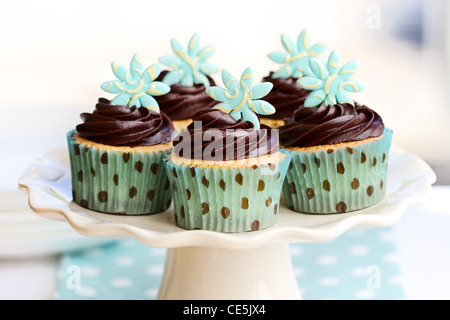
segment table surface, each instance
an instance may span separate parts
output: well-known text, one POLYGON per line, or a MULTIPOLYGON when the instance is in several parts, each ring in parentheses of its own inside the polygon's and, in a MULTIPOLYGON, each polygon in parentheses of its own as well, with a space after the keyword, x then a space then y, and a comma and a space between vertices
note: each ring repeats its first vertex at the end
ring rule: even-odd
MULTIPOLYGON (((450 235, 447 230, 450 223, 450 210, 445 202, 450 196, 450 186, 434 186, 432 192, 430 200, 425 206, 408 208, 401 220, 391 227, 397 249, 396 257, 390 257, 397 262, 400 268, 401 279, 398 279, 403 287, 404 299, 450 299, 450 276, 448 272, 450 265, 450 235)), ((63 254, 56 253, 22 257, 0 257, 0 299, 19 299, 23 300, 30 299, 54 299, 58 284, 58 276, 60 261, 63 254)))

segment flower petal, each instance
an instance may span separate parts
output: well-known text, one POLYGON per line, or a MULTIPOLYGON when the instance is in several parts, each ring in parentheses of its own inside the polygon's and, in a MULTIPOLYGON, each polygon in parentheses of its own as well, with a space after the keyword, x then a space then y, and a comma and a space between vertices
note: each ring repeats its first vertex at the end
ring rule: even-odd
POLYGON ((294 55, 297 53, 297 49, 291 37, 290 37, 286 34, 283 33, 281 36, 281 40, 282 44, 286 51, 292 55, 294 55))
POLYGON ((200 61, 205 61, 211 57, 215 52, 216 51, 216 47, 214 45, 210 45, 210 46, 205 47, 198 53, 197 57, 199 60, 200 61))
POLYGON ((311 58, 309 61, 309 65, 312 72, 316 77, 323 80, 329 76, 329 73, 326 67, 320 60, 315 58, 311 58))
POLYGON ((229 94, 226 89, 217 86, 213 86, 206 89, 205 91, 208 96, 217 101, 221 101, 222 102, 230 100, 228 95, 228 97, 227 98, 227 93, 229 96, 229 94))
POLYGON ((127 93, 122 93, 118 95, 113 99, 111 101, 111 105, 126 106, 130 100, 131 99, 131 95, 127 93))
POLYGON ((276 51, 278 52, 273 52, 268 55, 269 59, 277 63, 284 64, 284 63, 288 63, 290 56, 290 54, 286 52, 280 51, 276 51))
POLYGON ((230 113, 232 110, 232 108, 230 104, 226 102, 225 102, 218 104, 213 107, 212 109, 216 109, 220 110, 225 113, 230 113))
POLYGON ((150 88, 145 92, 153 96, 158 96, 166 94, 170 91, 170 86, 162 82, 158 81, 154 81, 150 84, 150 88))
POLYGON ((158 112, 160 111, 159 106, 157 102, 152 96, 146 94, 137 99, 138 100, 139 100, 141 105, 151 110, 151 111, 158 112))
POLYGON ((172 49, 176 55, 182 58, 187 56, 187 50, 185 47, 185 46, 175 39, 172 39, 171 42, 172 49))
POLYGON ((136 53, 133 57, 130 63, 130 71, 132 76, 134 80, 138 80, 141 76, 143 69, 143 63, 142 59, 140 55, 136 53))
POLYGON ((314 107, 319 105, 325 100, 326 96, 325 90, 321 89, 320 90, 316 90, 311 92, 306 99, 304 103, 304 106, 307 107, 314 107))
POLYGON ((346 94, 348 93, 342 91, 336 94, 336 101, 339 103, 348 103, 353 104, 353 101, 349 94, 346 94))
POLYGON ((347 63, 343 66, 341 68, 339 72, 339 76, 345 81, 351 78, 356 72, 359 66, 359 61, 355 60, 354 60, 347 63))
POLYGON ((159 75, 160 74, 162 69, 162 65, 159 63, 157 63, 150 66, 146 69, 142 75, 146 82, 151 82, 155 80, 159 75))
POLYGON ((316 57, 323 53, 325 50, 327 46, 325 42, 319 42, 315 44, 308 49, 308 55, 312 57, 316 57))
POLYGON ((163 56, 159 58, 159 62, 164 65, 173 69, 176 69, 180 67, 182 63, 182 61, 179 57, 175 56, 163 56))
POLYGON ((262 82, 264 83, 260 83, 251 88, 250 92, 249 92, 251 99, 259 99, 265 96, 272 90, 273 86, 273 84, 269 82, 262 82))
POLYGON ((309 33, 307 29, 303 29, 299 35, 297 39, 297 44, 298 52, 305 52, 308 50, 309 46, 309 33))
POLYGON ((180 82, 184 74, 182 70, 180 69, 176 69, 178 70, 174 70, 170 71, 164 76, 163 81, 165 83, 169 86, 180 82))
POLYGON ((124 65, 118 62, 112 62, 111 65, 112 70, 115 75, 121 82, 125 82, 130 84, 133 83, 133 79, 130 72, 129 71, 124 65))
POLYGON ((242 117, 243 120, 246 121, 252 122, 255 128, 255 130, 259 130, 260 128, 260 124, 258 116, 253 112, 249 109, 243 109, 242 112, 236 112, 236 114, 230 114, 237 120, 238 120, 242 117))
POLYGON ((274 114, 276 110, 275 110, 274 106, 266 101, 260 100, 251 100, 247 103, 249 103, 250 109, 259 114, 264 115, 269 115, 274 114))
POLYGON ((188 52, 189 56, 194 57, 197 55, 200 49, 200 38, 198 33, 195 33, 191 38, 188 44, 188 52))
POLYGON ((349 92, 358 92, 362 91, 367 87, 363 83, 357 80, 353 79, 342 83, 341 91, 342 89, 349 92))
POLYGON ((250 90, 253 80, 253 69, 250 67, 249 67, 245 69, 241 76, 240 81, 240 85, 245 92, 247 92, 250 90))
POLYGON ((234 75, 230 73, 227 69, 222 69, 222 80, 226 88, 232 93, 238 90, 238 82, 234 75))
POLYGON ((119 84, 122 82, 115 80, 117 81, 108 81, 101 84, 101 87, 104 91, 115 94, 120 93, 124 91, 121 86, 119 87, 115 84, 119 84))
POLYGON ((313 90, 322 89, 324 86, 324 81, 315 77, 310 76, 306 76, 299 79, 298 79, 297 83, 303 88, 309 90, 313 90))
POLYGON ((338 72, 341 66, 341 59, 339 54, 335 49, 330 55, 327 64, 327 68, 330 74, 334 74, 338 72))
POLYGON ((199 68, 201 72, 202 72, 206 75, 210 75, 215 73, 218 71, 218 67, 216 65, 209 62, 203 62, 200 66, 199 68))

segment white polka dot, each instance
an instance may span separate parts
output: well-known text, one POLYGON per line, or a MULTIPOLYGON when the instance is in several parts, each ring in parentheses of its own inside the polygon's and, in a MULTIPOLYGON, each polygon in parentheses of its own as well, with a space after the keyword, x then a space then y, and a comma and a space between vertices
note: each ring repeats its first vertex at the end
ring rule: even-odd
POLYGON ((126 288, 131 286, 132 284, 132 280, 129 278, 123 277, 121 278, 117 278, 113 279, 110 283, 111 286, 115 288, 126 288))
POLYGON ((145 289, 144 296, 145 298, 154 299, 156 298, 159 290, 158 288, 150 288, 146 290, 145 289))
POLYGON ((85 286, 83 286, 80 288, 75 290, 75 293, 80 296, 84 297, 89 298, 95 297, 97 295, 97 291, 93 288, 85 286))
POLYGON ((338 259, 337 258, 336 256, 329 254, 323 254, 325 255, 320 255, 316 260, 316 264, 320 266, 327 266, 334 265, 336 264, 338 259))
POLYGON ((368 275, 367 268, 366 266, 360 266, 358 267, 354 267, 351 271, 352 276, 357 277, 364 277, 368 275))
POLYGON ((338 277, 334 277, 330 276, 331 277, 324 277, 319 279, 319 284, 322 286, 327 286, 325 287, 334 286, 339 285, 340 281, 338 277))
POLYGON ((295 276, 300 277, 304 276, 305 272, 304 268, 298 267, 294 267, 293 271, 294 271, 295 276))
POLYGON ((164 266, 162 265, 152 265, 146 269, 147 274, 157 276, 162 275, 164 270, 164 266))
POLYGON ((289 246, 289 250, 291 255, 294 256, 300 256, 304 254, 304 250, 303 247, 297 246, 289 246))
POLYGON ((361 245, 354 245, 356 246, 352 246, 349 251, 352 256, 364 256, 368 254, 369 254, 370 250, 371 249, 367 246, 361 245))
POLYGON ((356 290, 355 296, 360 299, 367 299, 374 298, 376 295, 376 291, 374 290, 366 289, 356 290))
POLYGON ((88 276, 92 277, 97 276, 100 274, 100 270, 98 267, 94 266, 82 266, 81 269, 81 274, 84 276, 88 276))
POLYGON ((115 264, 118 266, 133 266, 135 263, 135 258, 130 256, 120 256, 115 260, 115 264))

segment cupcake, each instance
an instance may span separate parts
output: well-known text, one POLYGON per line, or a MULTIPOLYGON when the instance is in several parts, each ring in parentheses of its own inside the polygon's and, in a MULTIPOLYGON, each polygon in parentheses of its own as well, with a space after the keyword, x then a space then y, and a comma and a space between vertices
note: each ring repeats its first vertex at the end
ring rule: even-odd
POLYGON ((221 102, 208 110, 203 110, 195 114, 192 123, 173 140, 174 150, 167 159, 166 167, 172 187, 175 218, 177 225, 186 229, 198 229, 222 232, 240 232, 261 230, 272 226, 277 222, 282 185, 290 160, 289 156, 279 151, 279 141, 277 131, 265 125, 260 125, 257 113, 264 114, 274 112, 274 108, 267 102, 260 100, 271 88, 271 84, 261 83, 250 89, 253 77, 251 68, 246 68, 239 81, 226 70, 222 70, 222 80, 227 88, 211 87, 207 89, 207 94, 221 102))
POLYGON ((311 91, 302 87, 297 84, 298 79, 311 73, 308 60, 312 57, 318 57, 326 48, 325 42, 319 42, 311 46, 309 43, 309 36, 308 32, 305 28, 299 35, 296 44, 292 38, 285 34, 281 34, 281 41, 283 46, 286 51, 280 51, 269 53, 269 59, 283 66, 276 71, 270 71, 268 75, 263 78, 263 82, 269 82, 273 84, 273 88, 270 92, 264 99, 275 107, 276 111, 273 115, 265 115, 261 117, 261 122, 275 128, 277 128, 285 124, 285 119, 290 119, 295 111, 304 104, 305 100, 311 91))
POLYGON ((179 42, 172 38, 171 43, 175 56, 163 56, 158 60, 164 65, 174 70, 164 70, 156 80, 161 81, 170 86, 170 91, 168 94, 156 97, 160 109, 170 117, 177 131, 184 129, 192 122, 193 115, 201 110, 210 109, 217 103, 205 93, 205 89, 210 86, 215 86, 215 81, 209 76, 217 71, 217 67, 206 60, 210 58, 215 51, 215 46, 200 47, 200 37, 196 32, 189 41, 187 48, 179 42))
POLYGON ((93 210, 106 213, 131 215, 150 214, 166 210, 171 203, 171 191, 163 161, 172 149, 171 141, 174 129, 170 118, 158 109, 158 105, 152 95, 160 95, 168 92, 170 88, 166 85, 155 80, 163 67, 159 64, 155 64, 144 70, 140 57, 136 54, 131 61, 130 70, 121 64, 112 62, 112 70, 119 80, 106 82, 100 86, 106 91, 119 94, 112 100, 100 97, 93 112, 81 113, 82 122, 67 134, 72 181, 73 199, 80 206, 93 210))
POLYGON ((360 82, 351 78, 359 66, 358 61, 352 61, 342 66, 339 54, 333 50, 326 65, 313 57, 310 61, 312 75, 300 78, 298 82, 301 87, 312 91, 305 101, 304 105, 295 112, 293 118, 280 128, 280 145, 292 158, 283 186, 283 193, 288 207, 295 211, 314 214, 326 214, 350 212, 377 204, 385 198, 387 165, 392 137, 392 131, 385 126, 380 115, 368 107, 352 100, 349 93, 363 90, 365 86, 360 82))

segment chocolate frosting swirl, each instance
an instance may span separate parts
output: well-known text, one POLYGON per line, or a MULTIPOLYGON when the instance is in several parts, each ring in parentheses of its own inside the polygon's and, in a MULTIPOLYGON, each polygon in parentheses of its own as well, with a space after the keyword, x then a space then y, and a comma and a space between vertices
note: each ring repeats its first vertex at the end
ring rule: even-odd
POLYGON ((131 147, 142 146, 149 146, 171 142, 172 133, 174 129, 170 118, 162 112, 158 113, 153 112, 145 107, 135 107, 111 105, 110 101, 104 98, 100 98, 93 113, 82 113, 81 118, 84 123, 78 125, 76 128, 80 136, 94 142, 112 146, 127 146, 131 147))
MULTIPOLYGON (((182 120, 191 119, 196 112, 206 109, 211 109, 217 102, 208 96, 205 91, 206 87, 202 84, 196 84, 193 86, 184 86, 180 84, 175 84, 171 86, 170 92, 164 95, 154 97, 158 103, 161 111, 165 113, 173 120, 182 120)), ((164 70, 155 81, 162 81, 165 75, 168 71, 164 70)), ((208 76, 210 86, 215 86, 214 80, 208 76)))
POLYGON ((193 159, 222 161, 246 159, 268 154, 276 153, 279 148, 278 135, 276 131, 265 125, 261 125, 260 130, 254 130, 253 123, 244 121, 241 119, 237 121, 232 116, 217 109, 199 111, 193 118, 193 122, 179 135, 173 141, 174 149, 174 153, 182 157, 193 159))
POLYGON ((347 103, 328 106, 323 105, 316 107, 303 107, 295 112, 292 120, 280 128, 280 142, 283 147, 304 147, 342 143, 344 142, 359 141, 368 138, 381 136, 384 130, 384 125, 382 119, 376 112, 364 105, 355 103, 355 106, 347 103))
POLYGON ((273 78, 273 72, 270 72, 270 74, 263 78, 263 82, 271 82, 273 86, 272 90, 262 99, 268 102, 274 106, 276 110, 275 114, 262 116, 264 117, 274 119, 280 119, 291 118, 294 112, 303 105, 305 100, 310 92, 297 84, 297 78, 290 77, 286 79, 282 78, 273 78))

